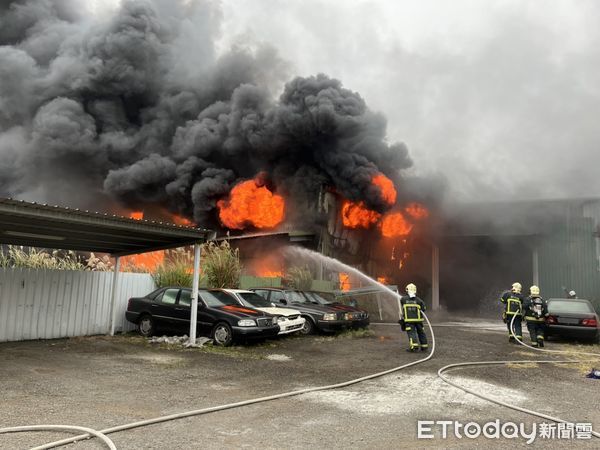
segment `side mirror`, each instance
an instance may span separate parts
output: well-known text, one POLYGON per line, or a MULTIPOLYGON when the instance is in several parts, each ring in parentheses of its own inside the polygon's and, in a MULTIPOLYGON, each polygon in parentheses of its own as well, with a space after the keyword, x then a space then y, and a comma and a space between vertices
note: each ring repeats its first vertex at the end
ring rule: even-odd
POLYGON ((287 300, 283 299, 281 299, 280 302, 281 303, 285 305, 287 305, 287 300))

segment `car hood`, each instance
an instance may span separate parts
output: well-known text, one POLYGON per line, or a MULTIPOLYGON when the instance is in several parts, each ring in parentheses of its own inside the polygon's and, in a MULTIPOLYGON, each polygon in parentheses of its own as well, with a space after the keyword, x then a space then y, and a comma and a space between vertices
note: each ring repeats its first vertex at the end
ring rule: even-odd
POLYGON ((262 307, 258 308, 255 308, 266 313, 273 315, 279 315, 288 316, 301 315, 300 311, 288 308, 270 307, 262 307))
POLYGON ((226 313, 232 316, 241 318, 252 317, 254 318, 259 317, 264 317, 267 315, 262 311, 258 310, 239 305, 222 305, 224 306, 212 307, 211 309, 226 313))
POLYGON ((339 311, 364 312, 366 312, 365 311, 359 308, 351 306, 335 302, 337 303, 331 303, 326 305, 322 305, 339 311))

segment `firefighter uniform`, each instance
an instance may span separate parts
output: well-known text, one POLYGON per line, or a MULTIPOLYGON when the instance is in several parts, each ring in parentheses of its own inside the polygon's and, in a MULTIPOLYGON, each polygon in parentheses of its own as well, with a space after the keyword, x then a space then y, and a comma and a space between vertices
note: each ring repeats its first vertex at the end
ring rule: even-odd
POLYGON ((540 295, 540 289, 536 286, 531 286, 530 291, 530 295, 524 300, 523 309, 528 330, 530 335, 531 343, 532 347, 544 347, 545 318, 548 316, 547 303, 540 295))
POLYGON ((503 318, 508 327, 509 342, 514 342, 515 337, 522 341, 522 327, 521 323, 523 318, 522 314, 523 308, 523 297, 521 293, 522 287, 520 283, 513 283, 511 290, 503 293, 500 300, 504 306, 503 318), (513 328, 511 331, 511 322, 513 322, 513 328))
POLYGON ((412 283, 406 286, 406 291, 408 295, 401 297, 401 303, 404 326, 408 336, 409 342, 409 347, 408 351, 415 352, 420 350, 427 351, 429 347, 423 324, 424 320, 422 313, 426 310, 425 302, 416 296, 417 287, 412 283))

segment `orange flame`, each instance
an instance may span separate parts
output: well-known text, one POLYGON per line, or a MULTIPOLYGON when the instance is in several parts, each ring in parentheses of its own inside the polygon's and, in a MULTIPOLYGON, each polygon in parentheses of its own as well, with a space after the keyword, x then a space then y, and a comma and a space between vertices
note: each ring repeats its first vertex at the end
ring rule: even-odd
POLYGON ((362 201, 357 203, 348 201, 344 201, 342 208, 342 219, 344 226, 352 228, 368 228, 373 224, 377 222, 381 216, 378 212, 368 209, 362 201))
POLYGON ((405 209, 406 213, 410 216, 415 219, 423 219, 428 217, 429 215, 429 211, 422 205, 418 203, 413 202, 408 205, 405 209))
POLYGON ((285 210, 285 203, 283 197, 273 193, 266 187, 258 184, 258 180, 247 180, 237 184, 231 191, 228 199, 218 201, 217 205, 219 209, 219 218, 222 224, 228 228, 233 229, 243 229, 248 226, 252 226, 258 228, 273 228, 283 221, 285 210))
POLYGON ((177 215, 172 215, 171 219, 174 224, 189 227, 193 227, 196 225, 192 221, 185 217, 177 215))
POLYGON ((378 278, 377 276, 377 281, 382 284, 386 285, 389 284, 389 279, 387 277, 383 276, 379 276, 378 278))
POLYGON ((392 205, 396 202, 397 194, 396 190, 392 181, 383 174, 379 173, 372 178, 372 183, 380 189, 382 198, 388 205, 392 205))
POLYGON ((258 277, 273 278, 284 277, 284 263, 281 257, 277 254, 255 254, 253 259, 247 262, 248 272, 253 275, 258 277))
MULTIPOLYGON (((129 267, 133 266, 133 267, 145 269, 149 271, 154 271, 164 260, 165 252, 161 250, 162 251, 156 251, 139 254, 123 256, 121 270, 125 270, 129 267)), ((137 220, 141 220, 145 217, 143 211, 130 212, 130 218, 137 220)))
POLYGON ((338 276, 340 288, 340 290, 345 291, 349 291, 351 287, 350 282, 350 275, 346 273, 339 273, 338 276))
POLYGON ((385 215, 381 225, 381 229, 383 236, 388 237, 395 237, 408 235, 412 229, 412 225, 408 222, 406 220, 404 216, 401 212, 393 212, 385 215))

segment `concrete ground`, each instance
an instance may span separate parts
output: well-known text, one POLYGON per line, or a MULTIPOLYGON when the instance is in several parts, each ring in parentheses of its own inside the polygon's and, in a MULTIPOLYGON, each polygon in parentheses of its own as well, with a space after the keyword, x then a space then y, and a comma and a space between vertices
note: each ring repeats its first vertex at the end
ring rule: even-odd
MULTIPOLYGON (((238 401, 307 387, 340 382, 395 367, 423 357, 405 352, 406 338, 397 325, 371 325, 372 336, 296 337, 227 349, 183 349, 149 344, 138 336, 96 337, 0 344, 0 395, 2 408, 0 427, 39 424, 70 424, 100 429, 154 417, 238 401)), ((417 440, 417 420, 454 420, 483 423, 493 421, 538 424, 545 421, 490 403, 443 383, 436 375, 438 369, 447 364, 464 361, 520 359, 572 359, 570 355, 559 357, 547 356, 507 343, 502 323, 445 322, 434 328, 438 346, 432 360, 375 380, 332 391, 320 392, 110 434, 118 449, 275 448, 402 448, 406 447, 459 448, 526 446, 525 439, 441 439, 439 427, 433 440, 417 440)), ((519 365, 461 369, 448 373, 453 380, 503 400, 576 422, 592 422, 596 431, 600 431, 600 380, 585 379, 584 372, 600 365, 600 357, 596 361, 567 365, 519 365)), ((0 449, 24 449, 65 437, 64 433, 31 433, 0 435, 0 449)), ((600 441, 536 439, 533 448, 598 448, 600 441)), ((550 342, 547 347, 600 352, 600 347, 550 342)), ((65 447, 81 449, 105 448, 95 439, 65 447)))

